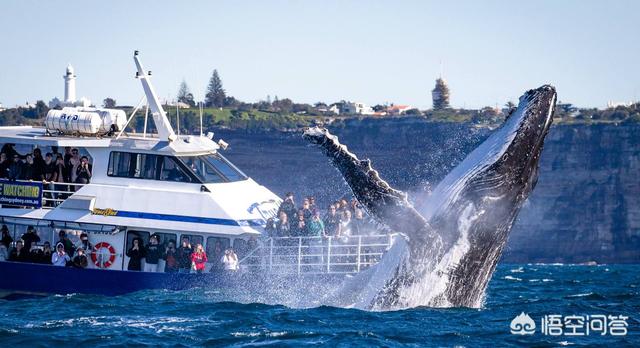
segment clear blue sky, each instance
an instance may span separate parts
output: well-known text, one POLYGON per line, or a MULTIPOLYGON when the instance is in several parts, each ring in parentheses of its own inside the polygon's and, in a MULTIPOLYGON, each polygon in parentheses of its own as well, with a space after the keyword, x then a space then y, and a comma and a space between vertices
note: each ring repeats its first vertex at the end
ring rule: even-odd
POLYGON ((546 83, 555 84, 561 100, 583 106, 603 107, 609 101, 629 101, 640 99, 640 25, 638 21, 640 1, 463 1, 452 3, 442 1, 52 1, 5 0, 0 5, 0 101, 6 106, 63 95, 63 73, 68 62, 76 68, 78 96, 86 96, 99 104, 106 97, 113 97, 121 104, 135 104, 143 94, 139 82, 134 79, 133 50, 140 49, 143 62, 153 72, 156 89, 163 98, 175 96, 180 82, 185 79, 197 99, 202 99, 207 82, 214 68, 218 69, 228 93, 244 101, 258 101, 269 95, 301 102, 332 102, 344 99, 372 104, 390 102, 426 108, 431 106, 430 92, 440 71, 440 61, 444 62, 444 75, 452 91, 451 102, 456 107, 477 107, 515 100, 525 90, 546 83))

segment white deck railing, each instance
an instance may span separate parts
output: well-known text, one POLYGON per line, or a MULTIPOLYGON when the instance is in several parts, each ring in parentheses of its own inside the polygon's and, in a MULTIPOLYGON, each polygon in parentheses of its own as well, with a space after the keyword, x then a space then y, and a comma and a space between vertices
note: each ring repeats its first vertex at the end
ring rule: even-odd
POLYGON ((249 271, 260 271, 272 274, 342 274, 357 273, 379 262, 384 252, 390 248, 393 240, 393 235, 375 235, 373 236, 323 237, 276 237, 264 239, 260 245, 240 260, 241 266, 249 271))
POLYGON ((43 182, 43 189, 42 208, 46 208, 51 209, 55 208, 86 184, 70 183, 43 182))

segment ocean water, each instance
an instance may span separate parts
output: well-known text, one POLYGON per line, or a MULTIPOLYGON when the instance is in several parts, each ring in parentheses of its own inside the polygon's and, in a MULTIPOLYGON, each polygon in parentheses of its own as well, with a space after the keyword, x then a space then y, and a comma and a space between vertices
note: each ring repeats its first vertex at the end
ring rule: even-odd
POLYGON ((0 347, 54 346, 58 347, 145 346, 300 346, 305 345, 332 346, 450 346, 471 347, 494 346, 530 346, 545 347, 568 346, 640 346, 640 265, 611 265, 589 266, 565 265, 522 265, 500 264, 490 284, 483 309, 451 308, 447 309, 417 308, 387 312, 373 312, 333 307, 297 308, 248 302, 242 303, 226 301, 226 295, 212 289, 194 289, 186 291, 146 291, 115 297, 76 294, 0 302, 0 347), (541 321, 545 315, 578 316, 603 315, 628 316, 623 320, 628 326, 626 336, 602 335, 598 332, 583 336, 568 336, 564 327, 559 337, 541 333, 541 321), (536 332, 531 335, 515 335, 510 333, 510 322, 523 311, 536 322, 536 332))

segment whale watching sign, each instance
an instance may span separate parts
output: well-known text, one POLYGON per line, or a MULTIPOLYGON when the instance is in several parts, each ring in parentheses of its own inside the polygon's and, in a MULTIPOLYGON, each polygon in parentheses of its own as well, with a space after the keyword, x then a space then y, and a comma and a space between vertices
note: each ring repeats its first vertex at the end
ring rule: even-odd
POLYGON ((42 194, 43 186, 42 182, 32 182, 0 180, 0 204, 7 205, 11 205, 24 206, 38 208, 42 207, 42 194))

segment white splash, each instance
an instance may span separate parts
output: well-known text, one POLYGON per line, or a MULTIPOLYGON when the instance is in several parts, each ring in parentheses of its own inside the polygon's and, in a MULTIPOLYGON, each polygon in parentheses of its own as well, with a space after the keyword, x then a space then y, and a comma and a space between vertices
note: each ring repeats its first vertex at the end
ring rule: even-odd
POLYGON ((401 289, 401 293, 402 303, 408 307, 424 306, 439 307, 450 307, 453 305, 447 301, 445 296, 445 291, 450 280, 450 272, 463 258, 470 248, 470 243, 468 237, 470 229, 475 220, 479 218, 485 211, 477 211, 473 204, 469 204, 464 210, 458 221, 458 229, 459 237, 455 243, 433 269, 425 269, 421 271, 422 276, 418 275, 418 281, 414 283, 409 287, 401 289))

